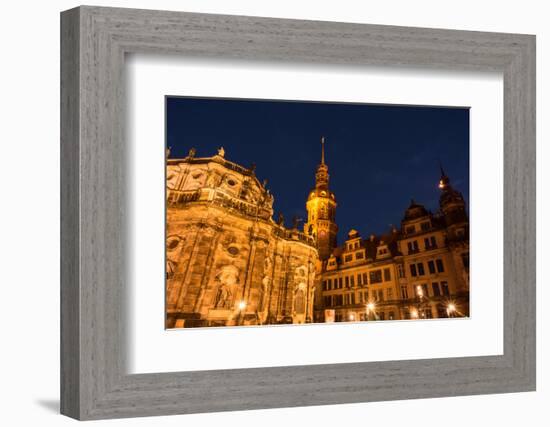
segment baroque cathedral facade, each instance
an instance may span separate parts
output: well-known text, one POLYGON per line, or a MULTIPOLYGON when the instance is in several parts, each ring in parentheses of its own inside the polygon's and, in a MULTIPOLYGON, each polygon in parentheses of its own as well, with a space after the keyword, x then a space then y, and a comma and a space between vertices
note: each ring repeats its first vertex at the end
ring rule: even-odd
POLYGON ((406 210, 399 229, 395 228, 385 235, 362 238, 356 230, 349 230, 347 241, 337 245, 336 196, 329 188, 329 176, 323 138, 321 144, 321 161, 316 170, 314 187, 306 197, 307 220, 300 231, 297 220, 290 229, 285 226, 283 217, 273 220, 273 196, 255 174, 255 167, 247 168, 227 160, 222 147, 213 157, 196 157, 194 148, 184 159, 167 159, 166 192, 166 328, 325 322, 416 319, 469 316, 469 225, 463 196, 451 186, 450 180, 441 168, 439 212, 433 214, 413 200, 406 210))

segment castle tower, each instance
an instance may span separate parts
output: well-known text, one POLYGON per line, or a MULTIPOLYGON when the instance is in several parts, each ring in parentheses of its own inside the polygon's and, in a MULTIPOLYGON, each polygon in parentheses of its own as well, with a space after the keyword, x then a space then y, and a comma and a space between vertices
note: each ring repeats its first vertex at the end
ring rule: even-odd
POLYGON ((309 235, 313 236, 316 240, 320 260, 327 260, 337 244, 336 239, 338 228, 335 222, 335 214, 337 205, 334 194, 329 189, 329 180, 328 167, 325 162, 325 137, 321 138, 321 162, 317 168, 315 176, 315 187, 309 194, 306 206, 308 217, 307 221, 304 225, 304 232, 309 235))
POLYGON ((440 165, 441 176, 438 185, 441 191, 440 199, 439 203, 441 212, 443 215, 449 234, 448 238, 452 240, 459 238, 467 234, 468 217, 467 217, 464 198, 461 193, 453 188, 449 178, 445 173, 442 166, 440 165))

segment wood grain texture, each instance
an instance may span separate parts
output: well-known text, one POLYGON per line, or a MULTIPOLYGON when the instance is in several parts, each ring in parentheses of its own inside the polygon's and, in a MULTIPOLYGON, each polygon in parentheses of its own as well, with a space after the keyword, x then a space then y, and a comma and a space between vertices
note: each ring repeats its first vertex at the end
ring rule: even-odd
POLYGON ((535 390, 535 36, 356 24, 91 7, 82 7, 62 13, 62 139, 61 144, 62 180, 62 362, 61 396, 62 413, 78 419, 93 419, 253 409, 535 390), (125 298, 130 274, 126 253, 131 241, 126 222, 128 170, 124 104, 125 100, 124 55, 128 53, 175 54, 190 57, 234 58, 249 60, 289 61, 294 64, 383 65, 460 70, 484 70, 504 72, 504 355, 498 356, 359 363, 152 374, 128 375, 125 366, 126 351, 125 298))

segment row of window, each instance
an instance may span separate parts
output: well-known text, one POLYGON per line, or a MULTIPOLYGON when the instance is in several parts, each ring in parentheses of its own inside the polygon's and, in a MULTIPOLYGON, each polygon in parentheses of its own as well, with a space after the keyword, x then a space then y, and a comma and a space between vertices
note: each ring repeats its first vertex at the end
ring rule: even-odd
MULTIPOLYGON (((437 242, 435 236, 432 236, 424 238, 424 244, 425 250, 431 250, 437 248, 437 242)), ((420 251, 418 241, 414 240, 415 241, 411 241, 407 242, 407 244, 408 254, 412 254, 417 253, 420 251)))
MULTIPOLYGON (((442 259, 436 259, 435 261, 433 260, 428 261, 428 268, 429 274, 442 273, 445 271, 443 261, 442 259)), ((424 262, 420 262, 418 263, 412 263, 409 265, 410 271, 412 277, 423 276, 425 275, 424 262)))
MULTIPOLYGON (((447 281, 443 281, 439 282, 431 282, 431 290, 428 284, 417 285, 415 288, 415 296, 420 297, 427 297, 434 296, 432 297, 446 296, 450 295, 449 289, 447 281)), ((408 299, 414 295, 409 295, 409 291, 408 286, 404 285, 401 288, 401 299, 408 299)))
POLYGON ((387 315, 383 312, 376 313, 376 316, 370 315, 370 316, 365 313, 359 313, 359 318, 351 318, 344 313, 339 312, 335 314, 335 322, 343 322, 352 320, 353 321, 360 320, 358 321, 377 320, 395 320, 395 315, 394 311, 389 311, 387 315))
POLYGON ((352 243, 348 243, 347 246, 347 250, 351 250, 358 249, 360 246, 360 242, 359 241, 352 243))
MULTIPOLYGON (((417 230, 416 226, 414 225, 410 225, 405 228, 405 233, 408 234, 414 234, 417 230)), ((429 221, 425 221, 420 224, 420 228, 422 231, 426 231, 430 229, 430 223, 429 221)))
POLYGON ((385 268, 383 269, 374 270, 367 273, 360 273, 356 275, 351 275, 332 279, 332 278, 323 281, 322 288, 324 291, 336 289, 341 289, 345 286, 347 288, 356 286, 354 285, 362 286, 370 284, 374 284, 391 281, 391 272, 390 268, 385 268))
MULTIPOLYGON (((379 302, 390 301, 394 299, 394 295, 392 287, 385 289, 365 291, 355 293, 350 293, 324 296, 324 301, 325 307, 360 304, 365 304, 369 302, 379 302)), ((401 286, 401 299, 406 300, 413 297, 429 297, 450 296, 449 286, 447 281, 432 282, 431 287, 427 284, 423 284, 415 286, 415 295, 409 293, 409 288, 405 285, 401 286)))
POLYGON ((366 304, 370 302, 379 302, 390 301, 394 299, 393 288, 376 290, 364 291, 356 293, 349 293, 324 296, 323 300, 325 307, 330 307, 346 305, 362 304, 366 304))
POLYGON ((352 262, 354 259, 355 256, 355 260, 360 260, 364 259, 364 251, 359 251, 354 254, 348 254, 344 256, 344 262, 347 263, 352 262))

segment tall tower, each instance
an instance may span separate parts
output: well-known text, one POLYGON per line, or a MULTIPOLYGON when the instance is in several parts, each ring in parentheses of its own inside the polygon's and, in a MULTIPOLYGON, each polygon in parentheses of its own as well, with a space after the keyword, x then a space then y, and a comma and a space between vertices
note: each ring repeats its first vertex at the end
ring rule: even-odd
POLYGON ((334 194, 329 189, 329 180, 328 167, 325 162, 325 138, 321 137, 321 162, 317 168, 315 176, 315 187, 309 194, 306 206, 308 214, 307 223, 304 224, 304 233, 313 236, 316 240, 320 260, 325 260, 329 258, 332 251, 336 246, 336 239, 338 228, 335 222, 335 214, 337 205, 334 194))
POLYGON ((461 193, 453 188, 449 178, 445 173, 442 166, 440 165, 441 176, 438 185, 441 191, 440 200, 439 202, 441 211, 445 220, 445 223, 448 230, 448 238, 452 240, 462 235, 467 234, 468 228, 468 219, 465 207, 465 202, 461 193))

